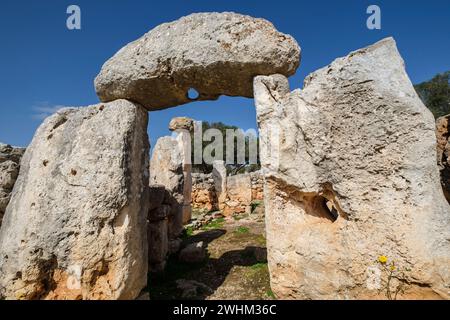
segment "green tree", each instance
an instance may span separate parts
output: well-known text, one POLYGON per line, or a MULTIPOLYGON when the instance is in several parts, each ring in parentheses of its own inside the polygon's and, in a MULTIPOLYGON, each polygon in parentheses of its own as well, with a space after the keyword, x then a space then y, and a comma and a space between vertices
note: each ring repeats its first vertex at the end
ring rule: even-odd
MULTIPOLYGON (((252 172, 260 169, 259 148, 259 140, 257 140, 258 155, 257 164, 248 164, 249 160, 249 137, 245 137, 245 156, 246 164, 237 164, 237 138, 234 139, 234 164, 227 164, 227 169, 228 173, 234 174, 248 172, 252 172)), ((202 134, 207 130, 212 128, 217 129, 222 133, 223 141, 223 160, 225 160, 226 154, 227 145, 226 140, 226 130, 229 129, 238 130, 239 128, 235 126, 225 124, 221 122, 215 122, 211 123, 203 121, 202 124, 202 134)), ((212 166, 207 164, 203 160, 203 164, 194 164, 193 168, 195 172, 199 172, 210 173, 212 170, 212 166)), ((191 149, 192 155, 192 159, 194 159, 194 136, 195 135, 191 134, 191 141, 192 145, 191 149)), ((202 140, 202 150, 204 150, 206 146, 213 142, 211 141, 206 141, 202 140)))
POLYGON ((432 112, 436 118, 438 118, 445 115, 450 114, 450 71, 446 71, 448 72, 436 75, 432 80, 428 81, 415 85, 415 88, 418 94, 424 103, 432 112))

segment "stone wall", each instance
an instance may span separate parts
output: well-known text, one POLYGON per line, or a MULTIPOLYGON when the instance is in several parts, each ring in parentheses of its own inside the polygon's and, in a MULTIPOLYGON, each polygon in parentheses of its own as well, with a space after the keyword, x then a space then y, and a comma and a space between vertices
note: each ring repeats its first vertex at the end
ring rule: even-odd
POLYGON ((19 148, 4 144, 0 143, 0 226, 1 226, 3 217, 10 200, 12 191, 17 178, 19 173, 21 159, 25 150, 24 148, 19 148))
POLYGON ((450 119, 450 115, 447 115, 440 118, 436 120, 437 151, 437 161, 440 171, 442 189, 447 200, 450 204, 450 146, 449 140, 450 136, 450 128, 449 123, 450 119))
POLYGON ((261 171, 255 171, 257 172, 252 172, 250 173, 251 183, 252 197, 252 201, 262 201, 264 198, 264 179, 263 175, 261 171))
POLYGON ((264 193, 263 186, 264 182, 262 173, 259 171, 251 173, 231 176, 225 176, 211 173, 211 174, 193 173, 192 198, 192 204, 193 208, 206 211, 213 211, 221 209, 224 215, 230 215, 248 212, 251 210, 251 203, 254 201, 262 201, 264 197, 264 193), (220 202, 217 194, 216 185, 220 185, 220 188, 225 188, 220 202))
POLYGON ((194 209, 211 212, 212 211, 218 210, 218 204, 217 197, 215 189, 214 180, 212 174, 194 173, 192 175, 192 208, 194 209))

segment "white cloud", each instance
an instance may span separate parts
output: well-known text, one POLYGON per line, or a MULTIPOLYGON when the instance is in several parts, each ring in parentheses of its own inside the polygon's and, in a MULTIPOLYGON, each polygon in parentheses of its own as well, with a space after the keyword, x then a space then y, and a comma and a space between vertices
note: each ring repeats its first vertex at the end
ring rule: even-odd
POLYGON ((32 107, 34 113, 32 114, 32 118, 36 120, 43 120, 61 109, 67 107, 63 105, 50 105, 49 103, 45 102, 32 107))

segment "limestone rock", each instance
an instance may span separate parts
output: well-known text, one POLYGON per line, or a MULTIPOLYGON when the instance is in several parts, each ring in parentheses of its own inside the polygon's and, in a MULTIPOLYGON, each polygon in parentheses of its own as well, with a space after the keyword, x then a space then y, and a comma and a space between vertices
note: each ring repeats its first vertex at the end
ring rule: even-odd
POLYGON ((225 162, 221 160, 213 161, 213 168, 212 175, 214 182, 215 189, 217 197, 218 204, 219 210, 223 210, 225 206, 225 202, 227 197, 227 171, 225 166, 225 162))
POLYGON ((263 176, 261 171, 258 171, 250 173, 251 178, 252 200, 255 201, 260 201, 264 199, 264 181, 263 176))
POLYGON ((170 23, 165 23, 152 30, 139 39, 124 47, 105 63, 95 81, 96 92, 102 101, 109 101, 121 98, 141 103, 149 110, 156 110, 176 106, 190 102, 188 91, 193 87, 199 94, 198 100, 216 100, 220 95, 253 97, 252 79, 256 75, 267 75, 278 73, 290 76, 294 74, 300 62, 300 49, 296 41, 290 36, 278 32, 270 22, 234 13, 226 12, 224 13, 200 13, 192 14, 170 23))
POLYGON ((178 117, 172 119, 169 124, 169 130, 172 131, 182 130, 186 130, 190 132, 194 130, 194 120, 186 117, 178 117))
POLYGON ((160 272, 164 270, 169 250, 168 223, 167 217, 166 219, 155 221, 150 222, 148 232, 149 255, 150 271, 153 272, 160 272))
POLYGON ((229 216, 234 214, 247 213, 251 213, 252 194, 252 190, 251 179, 250 174, 240 174, 236 175, 227 177, 227 200, 225 203, 225 207, 223 210, 224 216, 229 216))
POLYGON ((11 193, 19 173, 21 159, 25 150, 24 148, 19 148, 4 144, 0 143, 0 226, 1 226, 4 213, 11 197, 11 193))
POLYGON ((218 209, 217 204, 217 199, 215 190, 214 181, 212 178, 212 174, 194 173, 192 175, 192 193, 191 197, 192 201, 192 207, 198 210, 205 211, 209 212, 218 209))
POLYGON ((449 203, 450 201, 450 164, 449 160, 450 152, 450 145, 449 141, 450 133, 449 123, 450 119, 450 114, 437 119, 436 124, 437 147, 437 151, 438 155, 437 162, 440 169, 441 177, 441 184, 446 198, 449 203))
POLYGON ((290 92, 287 79, 281 75, 255 77, 255 99, 261 139, 261 158, 265 181, 265 196, 268 255, 273 292, 281 299, 334 299, 383 298, 383 289, 379 294, 380 284, 387 276, 376 259, 381 255, 386 255, 404 280, 405 292, 399 294, 399 298, 449 298, 450 271, 450 210, 439 184, 439 174, 436 164, 436 142, 433 116, 418 97, 404 69, 404 63, 391 37, 337 60, 306 78, 304 89, 290 92), (373 274, 378 277, 371 285, 373 274))
POLYGON ((183 206, 184 202, 183 193, 184 184, 183 165, 183 153, 176 138, 170 137, 161 137, 157 142, 155 146, 150 164, 150 185, 161 185, 165 186, 167 193, 166 197, 169 197, 163 202, 172 204, 172 209, 169 218, 169 238, 173 239, 181 235, 183 228, 183 206))
POLYGON ((147 284, 147 248, 146 219, 148 208, 148 159, 147 112, 143 107, 124 100, 81 108, 65 108, 45 120, 36 133, 22 160, 22 166, 0 232, 0 297, 10 299, 135 299, 147 284))

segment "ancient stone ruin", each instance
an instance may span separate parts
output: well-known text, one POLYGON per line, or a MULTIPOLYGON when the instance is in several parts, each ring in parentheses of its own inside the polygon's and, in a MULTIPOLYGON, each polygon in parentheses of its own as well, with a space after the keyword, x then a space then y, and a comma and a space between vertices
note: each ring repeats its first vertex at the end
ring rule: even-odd
POLYGON ((0 143, 0 226, 1 226, 4 213, 9 202, 11 197, 11 193, 16 180, 19 173, 21 159, 26 149, 12 147, 12 146, 0 143))
POLYGON ((450 221, 449 208, 441 190, 436 162, 436 142, 433 116, 418 97, 404 69, 404 64, 393 39, 388 38, 366 48, 353 52, 308 76, 303 89, 290 92, 287 78, 281 75, 255 77, 255 98, 262 145, 261 159, 266 181, 265 194, 268 252, 272 288, 280 298, 303 299, 336 299, 377 298, 377 292, 369 284, 371 267, 376 267, 377 257, 381 255, 389 256, 397 268, 408 270, 397 285, 405 285, 404 298, 448 298, 450 278, 450 221))
POLYGON ((148 234, 149 240, 149 258, 151 271, 158 272, 163 271, 169 254, 178 252, 183 226, 191 220, 191 203, 192 183, 190 158, 190 133, 194 128, 193 119, 183 118, 174 118, 169 125, 169 129, 175 132, 176 137, 169 136, 158 139, 153 154, 150 165, 150 197, 149 230, 148 234))
POLYGON ((105 64, 95 80, 96 91, 102 101, 110 101, 121 98, 139 102, 150 111, 172 107, 191 102, 188 96, 189 89, 195 89, 199 94, 198 100, 216 100, 220 95, 253 97, 252 81, 255 75, 269 75, 277 73, 289 76, 294 74, 300 63, 300 48, 292 37, 278 32, 270 22, 243 15, 226 13, 199 13, 190 15, 173 22, 160 25, 142 37, 123 48, 105 64))
POLYGON ((444 194, 448 202, 450 202, 450 158, 449 160, 450 152, 450 145, 449 141, 450 135, 450 130, 449 125, 450 115, 446 115, 436 120, 437 152, 437 162, 440 170, 442 189, 443 187, 444 194))
POLYGON ((37 131, 22 160, 20 172, 0 232, 0 296, 10 299, 134 299, 147 284, 147 253, 146 218, 148 210, 148 162, 149 146, 147 132, 147 112, 143 107, 124 100, 118 100, 111 103, 79 108, 64 109, 46 119, 37 131))
MULTIPOLYGON (((263 196, 266 210, 268 257, 272 290, 279 299, 347 299, 380 298, 379 288, 371 284, 371 272, 377 265, 377 256, 386 255, 405 273, 393 284, 403 288, 400 298, 449 298, 450 274, 450 208, 442 192, 436 160, 435 120, 414 92, 394 40, 389 38, 338 59, 307 77, 303 89, 290 91, 287 77, 294 74, 300 63, 300 48, 293 38, 277 31, 269 21, 232 13, 201 13, 159 26, 122 49, 104 65, 95 82, 98 96, 104 103, 86 107, 63 109, 45 120, 36 133, 21 162, 20 172, 0 229, 0 299, 136 299, 147 285, 147 272, 163 270, 168 254, 178 252, 183 225, 191 219, 191 203, 202 203, 225 212, 246 212, 252 200, 263 196), (199 180, 208 185, 205 200, 198 201, 198 188, 192 188, 191 168, 185 157, 191 154, 185 139, 193 127, 190 119, 178 118, 169 125, 175 136, 159 138, 149 162, 148 112, 192 102, 187 92, 194 88, 199 94, 198 100, 215 100, 221 95, 255 97, 261 147, 262 180, 251 175, 228 177, 224 163, 216 161, 211 177, 199 180), (209 203, 212 195, 217 203, 209 203)), ((0 171, 1 182, 7 181, 7 194, 12 188, 15 165, 2 161, 9 169, 0 171)), ((445 132, 439 142, 443 167, 446 157, 445 132)))
MULTIPOLYGON (((261 171, 257 171, 249 173, 230 176, 222 176, 210 174, 196 173, 192 174, 192 207, 197 210, 210 211, 222 210, 225 216, 242 213, 248 213, 252 202, 263 201, 263 176, 261 171), (221 203, 219 206, 219 198, 217 194, 221 193, 222 187, 224 191, 221 199, 221 203), (221 189, 216 191, 216 185, 219 185, 221 189), (220 179, 217 181, 214 179, 220 179)), ((214 163, 221 166, 223 162, 214 163)))

